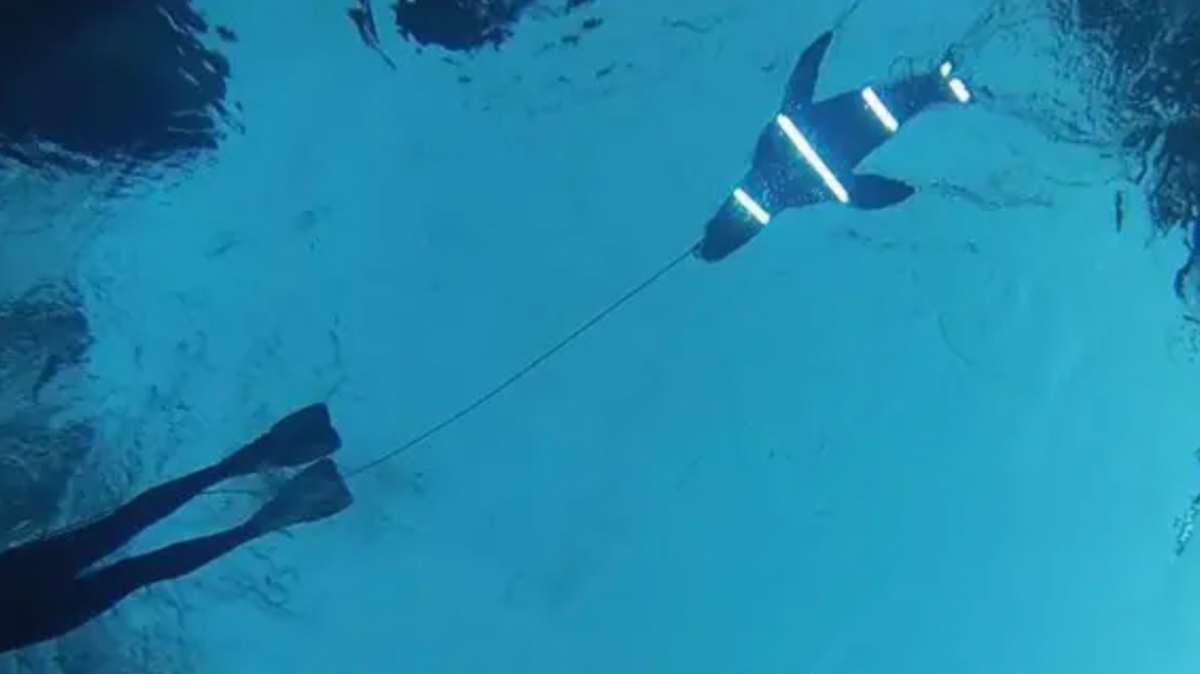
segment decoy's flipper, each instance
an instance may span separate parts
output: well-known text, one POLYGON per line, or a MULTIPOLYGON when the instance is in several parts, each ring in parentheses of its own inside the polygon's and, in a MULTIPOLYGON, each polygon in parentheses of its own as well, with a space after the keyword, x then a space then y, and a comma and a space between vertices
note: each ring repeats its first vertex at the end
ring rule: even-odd
POLYGON ((863 210, 877 210, 896 205, 906 200, 915 193, 915 188, 904 182, 872 174, 864 174, 855 176, 850 196, 852 205, 856 208, 863 210))
POLYGON ((804 108, 810 104, 814 94, 816 81, 818 77, 820 65, 833 37, 833 31, 826 31, 811 44, 800 57, 794 68, 789 80, 785 94, 783 106, 785 110, 796 110, 804 108))

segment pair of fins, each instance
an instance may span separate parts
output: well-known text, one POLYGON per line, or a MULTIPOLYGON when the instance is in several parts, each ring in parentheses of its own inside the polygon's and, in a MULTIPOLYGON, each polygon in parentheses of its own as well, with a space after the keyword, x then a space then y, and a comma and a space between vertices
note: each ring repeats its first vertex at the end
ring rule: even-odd
POLYGON ((277 423, 267 432, 229 457, 226 462, 241 475, 272 468, 303 468, 288 481, 271 500, 260 508, 249 520, 249 525, 262 534, 278 531, 297 525, 327 519, 349 508, 354 499, 331 456, 341 445, 341 438, 333 427, 326 404, 320 403, 297 410, 277 423))

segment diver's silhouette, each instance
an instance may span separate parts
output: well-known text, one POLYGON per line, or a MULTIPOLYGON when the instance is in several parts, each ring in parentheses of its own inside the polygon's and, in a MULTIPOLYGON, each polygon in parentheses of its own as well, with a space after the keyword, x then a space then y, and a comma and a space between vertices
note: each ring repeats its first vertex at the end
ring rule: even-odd
POLYGON ((149 489, 105 517, 75 529, 0 552, 0 654, 61 636, 105 613, 136 590, 161 581, 180 578, 252 540, 293 525, 325 519, 348 508, 353 498, 329 455, 342 444, 323 403, 300 409, 273 426, 268 432, 218 463, 149 489), (268 467, 299 467, 310 464, 283 486, 279 493, 245 522, 215 534, 189 540, 97 568, 92 567, 123 546, 149 526, 176 511, 200 493, 228 479, 248 475, 268 467))

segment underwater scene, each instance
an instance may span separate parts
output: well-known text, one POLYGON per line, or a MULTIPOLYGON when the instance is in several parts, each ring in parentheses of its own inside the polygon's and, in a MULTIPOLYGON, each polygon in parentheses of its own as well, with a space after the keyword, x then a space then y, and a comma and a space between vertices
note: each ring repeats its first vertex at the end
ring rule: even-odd
POLYGON ((753 3, 742 0, 0 0, 0 674, 1196 674, 1200 660, 1200 376, 1200 6, 1189 0, 795 0, 753 3))

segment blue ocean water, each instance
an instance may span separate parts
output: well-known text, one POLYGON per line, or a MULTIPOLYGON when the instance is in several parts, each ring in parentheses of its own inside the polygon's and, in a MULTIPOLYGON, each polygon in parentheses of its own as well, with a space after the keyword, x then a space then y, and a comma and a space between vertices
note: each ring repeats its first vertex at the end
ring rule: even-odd
MULTIPOLYGON (((1171 281, 1179 250, 1147 243, 1154 228, 1135 187, 1113 182, 1115 160, 1092 148, 1062 143, 996 104, 928 112, 867 162, 871 171, 912 182, 919 194, 898 208, 867 213, 831 204, 783 214, 743 250, 715 266, 687 259, 510 387, 424 441, 376 463, 513 375, 696 242, 706 220, 745 170, 759 130, 774 114, 794 59, 846 9, 841 3, 595 2, 584 11, 527 20, 501 48, 464 55, 417 47, 387 26, 378 52, 365 48, 338 3, 263 4, 210 0, 203 13, 238 32, 221 50, 230 61, 229 98, 239 103, 238 128, 181 178, 147 183, 96 208, 76 197, 88 235, 71 228, 68 274, 81 293, 94 340, 73 403, 96 419, 101 466, 120 467, 132 490, 214 461, 297 406, 325 400, 345 441, 337 456, 357 501, 346 514, 247 546, 188 577, 138 593, 92 626, 21 661, 36 671, 338 674, 597 673, 914 674, 1180 674, 1199 671, 1200 572, 1193 555, 1176 556, 1174 523, 1195 491, 1198 381, 1171 281), (1123 226, 1114 225, 1114 189, 1131 200, 1123 226)), ((896 76, 897 60, 930 61, 967 36, 963 75, 978 88, 1019 97, 1048 91, 1085 106, 1038 48, 1036 20, 1003 32, 969 32, 989 3, 865 2, 839 27, 816 89, 818 98, 896 76)), ((271 482, 255 480, 215 494, 137 540, 133 554, 234 523, 258 506, 271 482)))

